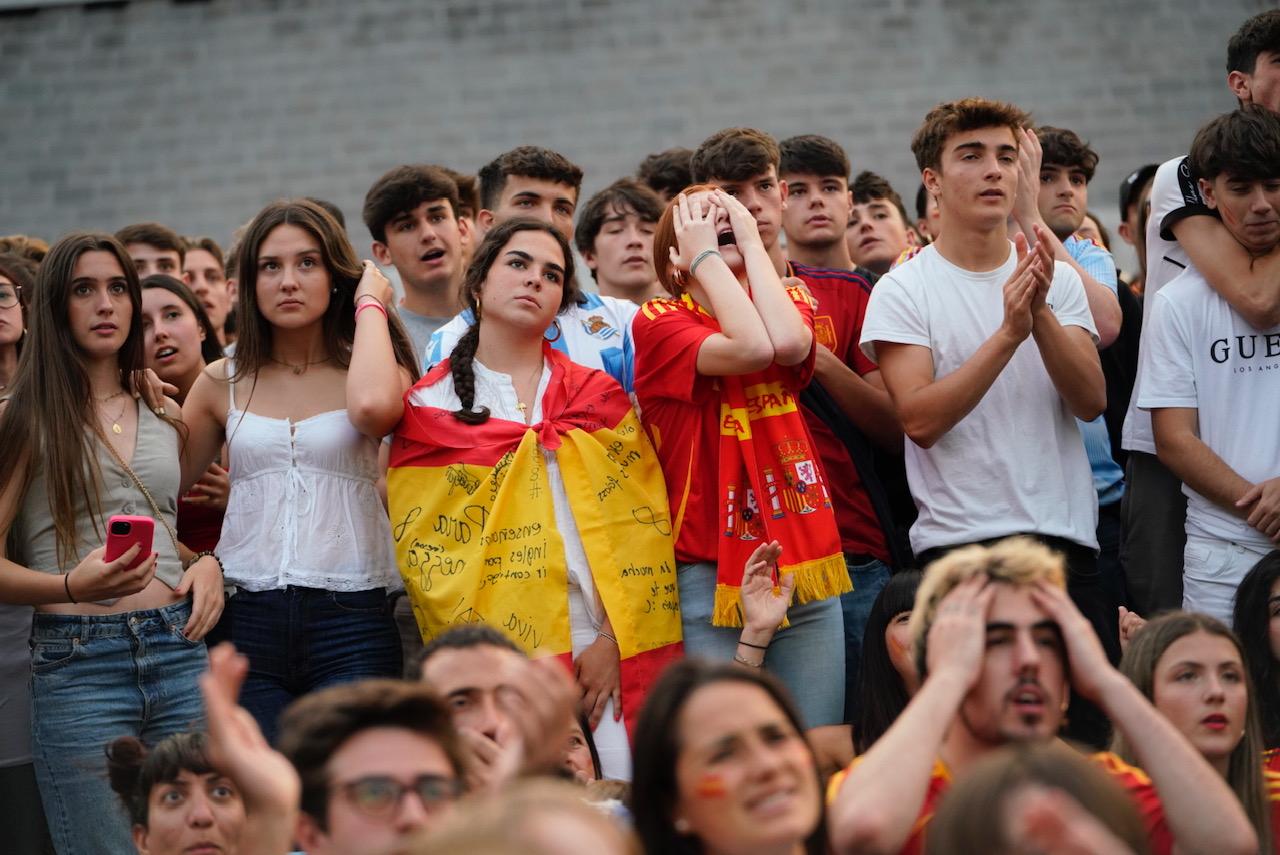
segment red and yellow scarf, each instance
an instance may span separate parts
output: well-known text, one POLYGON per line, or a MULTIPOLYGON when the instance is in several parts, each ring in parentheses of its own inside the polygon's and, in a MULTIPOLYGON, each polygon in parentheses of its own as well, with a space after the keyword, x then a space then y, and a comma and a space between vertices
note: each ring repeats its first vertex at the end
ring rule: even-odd
MULTIPOLYGON (((718 626, 742 626, 740 590, 745 562, 761 541, 778 540, 784 548, 777 571, 796 574, 795 602, 802 603, 834 596, 852 590, 830 497, 796 396, 787 381, 789 369, 774 364, 751 375, 719 377, 720 402, 717 494, 723 523, 717 561, 717 582, 712 622, 718 626)), ((681 299, 708 326, 720 331, 716 320, 686 293, 681 299)), ((791 286, 786 290, 793 301, 813 306, 806 292, 791 286)))
POLYGON ((530 657, 572 655, 568 602, 568 575, 542 448, 554 450, 592 577, 618 641, 621 663, 622 711, 630 729, 651 681, 667 663, 681 656, 681 628, 672 537, 663 512, 668 502, 659 464, 626 394, 608 374, 579 366, 547 346, 551 376, 542 401, 543 421, 531 426, 494 417, 479 425, 463 424, 443 408, 412 405, 411 395, 449 375, 449 360, 438 365, 405 395, 405 413, 393 439, 388 476, 388 502, 400 571, 425 641, 456 624, 484 622, 507 633, 530 657))

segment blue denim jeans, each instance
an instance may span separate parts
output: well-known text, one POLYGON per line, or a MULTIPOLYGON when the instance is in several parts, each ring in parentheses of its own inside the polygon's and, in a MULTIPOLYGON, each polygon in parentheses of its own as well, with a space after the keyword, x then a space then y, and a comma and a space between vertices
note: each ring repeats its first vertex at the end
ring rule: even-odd
POLYGON ((293 700, 315 689, 371 677, 401 677, 402 669, 400 640, 386 591, 380 588, 353 592, 340 592, 291 586, 281 589, 258 592, 240 591, 228 600, 221 630, 249 660, 250 670, 241 693, 240 703, 253 715, 269 742, 276 742, 279 715, 293 700))
POLYGON ((196 678, 208 666, 205 643, 189 641, 181 634, 191 613, 188 602, 162 608, 96 616, 35 614, 31 634, 33 751, 41 797, 56 850, 60 855, 133 853, 129 822, 117 796, 110 790, 105 771, 105 745, 114 738, 131 734, 152 745, 169 734, 203 728, 203 709, 196 678))
POLYGON ((845 697, 844 722, 852 721, 856 710, 857 700, 857 678, 866 626, 873 605, 880 592, 890 579, 891 571, 887 564, 874 557, 863 563, 855 563, 846 556, 846 562, 854 590, 840 596, 843 614, 846 663, 845 672, 845 697))
MULTIPOLYGON (((789 626, 778 631, 765 654, 764 667, 785 683, 797 705, 806 728, 841 723, 843 719, 845 658, 842 615, 839 598, 833 597, 790 607, 788 614, 789 626)), ((679 565, 678 578, 685 655, 731 661, 736 652, 740 628, 716 627, 711 622, 716 581, 716 567, 707 563, 679 565)))

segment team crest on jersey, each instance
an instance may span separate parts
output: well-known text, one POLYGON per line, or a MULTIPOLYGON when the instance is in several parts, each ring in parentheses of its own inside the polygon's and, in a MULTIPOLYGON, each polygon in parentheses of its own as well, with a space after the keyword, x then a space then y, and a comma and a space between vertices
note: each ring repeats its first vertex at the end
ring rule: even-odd
POLYGON ((607 322, 602 315, 593 314, 581 321, 584 331, 590 335, 603 340, 612 338, 618 335, 618 330, 607 322))
POLYGON ((819 315, 814 318, 814 334, 818 343, 830 350, 835 351, 838 345, 838 341, 834 325, 831 317, 827 315, 819 315))

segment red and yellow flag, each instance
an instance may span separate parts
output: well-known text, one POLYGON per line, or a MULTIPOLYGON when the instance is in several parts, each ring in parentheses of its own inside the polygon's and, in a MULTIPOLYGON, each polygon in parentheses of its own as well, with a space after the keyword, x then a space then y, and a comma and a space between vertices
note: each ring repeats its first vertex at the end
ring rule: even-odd
POLYGON ((399 567, 425 641, 456 624, 483 622, 504 631, 532 657, 571 655, 568 578, 543 448, 554 452, 593 580, 616 635, 620 651, 623 714, 630 728, 648 686, 666 664, 681 655, 681 628, 674 553, 665 487, 658 461, 624 391, 606 373, 582 367, 547 347, 552 374, 542 401, 543 421, 531 426, 494 417, 479 425, 466 425, 444 409, 410 404, 414 391, 433 385, 450 372, 448 360, 436 366, 406 396, 405 414, 393 440, 388 477, 388 498, 399 567))

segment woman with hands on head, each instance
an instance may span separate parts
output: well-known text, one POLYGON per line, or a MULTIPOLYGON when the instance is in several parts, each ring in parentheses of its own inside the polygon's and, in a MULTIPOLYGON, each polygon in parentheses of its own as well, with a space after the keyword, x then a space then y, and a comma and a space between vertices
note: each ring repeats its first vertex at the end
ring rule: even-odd
POLYGON ((235 357, 214 362, 198 376, 182 407, 191 434, 182 454, 184 490, 204 475, 225 444, 229 452, 231 489, 217 549, 228 583, 236 586, 218 635, 232 641, 251 663, 241 701, 273 742, 280 712, 291 700, 316 688, 366 677, 401 674, 399 635, 386 606, 389 591, 398 585, 390 528, 378 492, 378 448, 385 430, 373 427, 381 415, 368 392, 385 378, 404 390, 417 374, 407 334, 387 309, 393 291, 372 262, 360 263, 343 229, 326 210, 305 199, 270 203, 250 223, 239 246, 239 335, 235 357))
POLYGON ((657 225, 654 250, 656 274, 671 298, 649 301, 632 324, 636 345, 636 392, 642 417, 662 464, 669 500, 669 523, 674 533, 684 637, 688 654, 761 663, 788 684, 807 726, 837 724, 843 719, 843 621, 837 595, 851 588, 823 472, 796 400, 814 369, 813 305, 803 288, 784 285, 763 246, 754 218, 736 198, 709 186, 699 184, 673 199, 657 225), (742 573, 756 544, 776 540, 783 550, 776 581, 790 579, 796 602, 767 651, 742 622, 742 573))
POLYGON ((183 431, 178 404, 168 399, 153 411, 130 394, 131 379, 144 365, 141 292, 134 265, 120 244, 106 235, 73 232, 51 248, 40 269, 30 311, 30 331, 0 424, 0 533, 6 550, 0 560, 0 601, 37 607, 31 628, 33 740, 37 778, 55 846, 60 853, 128 851, 130 834, 107 788, 102 747, 111 738, 127 734, 151 742, 199 723, 201 714, 194 682, 207 661, 203 637, 219 618, 223 603, 222 580, 216 558, 194 555, 177 540, 174 523, 180 476, 177 460, 183 431), (157 523, 150 549, 136 543, 112 562, 105 559, 108 520, 115 515, 150 516, 157 523))

